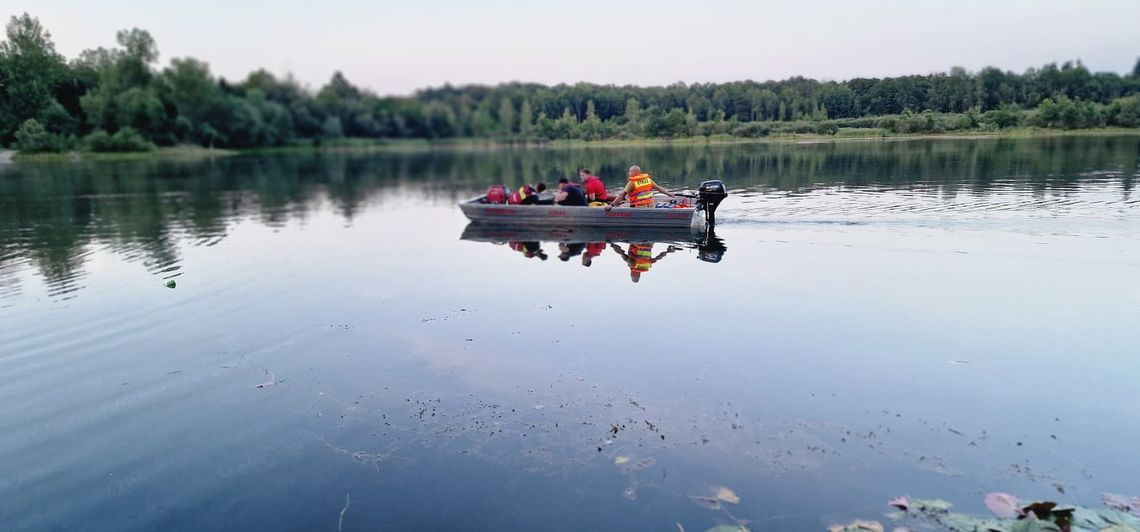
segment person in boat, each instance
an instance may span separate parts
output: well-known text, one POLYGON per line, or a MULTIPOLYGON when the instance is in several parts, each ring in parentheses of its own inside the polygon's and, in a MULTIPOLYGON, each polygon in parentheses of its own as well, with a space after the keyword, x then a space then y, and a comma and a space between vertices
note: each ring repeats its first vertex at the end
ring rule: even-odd
POLYGON ((510 194, 507 199, 507 204, 518 205, 532 205, 541 204, 541 195, 546 189, 545 183, 538 183, 537 185, 525 184, 521 186, 515 191, 510 194))
POLYGON ((654 191, 659 191, 675 199, 677 196, 656 184, 651 178, 648 173, 644 173, 639 166, 635 165, 629 168, 629 178, 624 188, 610 204, 604 207, 608 210, 615 206, 620 205, 627 197, 632 207, 645 207, 652 208, 656 206, 653 197, 654 191))
POLYGON ((535 204, 538 198, 538 192, 535 187, 529 184, 524 184, 510 194, 507 199, 507 203, 513 205, 520 205, 535 204))
POLYGON ((604 184, 600 178, 592 173, 590 169, 586 168, 579 169, 579 177, 582 188, 586 196, 588 202, 594 202, 596 201, 609 203, 612 200, 604 184))
POLYGON ((624 250, 616 244, 611 243, 611 248, 620 255, 630 269, 631 282, 639 283, 642 274, 648 272, 653 265, 670 253, 677 251, 682 248, 671 245, 663 252, 654 257, 652 253, 653 242, 631 243, 628 245, 628 252, 624 250))
POLYGON ((555 193, 547 190, 547 185, 541 182, 536 185, 536 189, 538 192, 538 198, 536 204, 541 205, 554 205, 554 197, 555 193))
POLYGON ((559 192, 555 194, 554 203, 564 206, 587 206, 586 196, 578 185, 569 182, 568 178, 559 178, 559 192))

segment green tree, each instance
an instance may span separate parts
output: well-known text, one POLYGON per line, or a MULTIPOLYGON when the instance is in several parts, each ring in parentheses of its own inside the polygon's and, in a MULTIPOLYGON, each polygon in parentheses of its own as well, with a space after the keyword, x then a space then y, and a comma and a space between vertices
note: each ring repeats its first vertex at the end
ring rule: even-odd
POLYGON ((520 109, 518 120, 519 120, 519 132, 523 135, 530 135, 533 131, 534 127, 533 118, 533 109, 529 99, 524 99, 520 109))
POLYGON ((1108 112, 1110 125, 1133 128, 1140 127, 1140 95, 1135 95, 1128 97, 1115 100, 1111 105, 1108 112))
POLYGON ((629 98, 626 102, 623 115, 626 121, 627 131, 634 136, 641 134, 643 126, 643 117, 639 102, 634 98, 629 98))
POLYGON ((49 32, 34 18, 26 13, 11 18, 6 27, 6 40, 0 44, 0 142, 12 141, 16 129, 26 123, 28 119, 37 118, 37 125, 44 126, 40 121, 53 125, 60 121, 45 119, 44 112, 58 114, 58 103, 53 95, 66 75, 66 65, 62 56, 56 51, 49 32))
POLYGON ((70 144, 66 138, 48 131, 35 119, 27 119, 14 134, 16 142, 14 147, 21 152, 28 153, 59 152, 69 150, 70 144))
POLYGON ((516 119, 514 106, 509 98, 503 97, 500 101, 498 112, 499 125, 503 133, 510 135, 516 130, 516 119))

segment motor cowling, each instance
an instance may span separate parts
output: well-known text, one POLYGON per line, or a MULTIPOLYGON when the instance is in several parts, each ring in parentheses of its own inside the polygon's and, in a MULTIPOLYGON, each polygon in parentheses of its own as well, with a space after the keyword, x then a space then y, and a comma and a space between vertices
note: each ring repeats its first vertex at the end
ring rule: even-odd
POLYGON ((701 183, 698 189, 698 200, 696 204, 696 209, 701 209, 705 210, 707 223, 710 225, 715 225, 715 212, 720 203, 728 196, 727 190, 724 184, 721 180, 706 180, 701 183))

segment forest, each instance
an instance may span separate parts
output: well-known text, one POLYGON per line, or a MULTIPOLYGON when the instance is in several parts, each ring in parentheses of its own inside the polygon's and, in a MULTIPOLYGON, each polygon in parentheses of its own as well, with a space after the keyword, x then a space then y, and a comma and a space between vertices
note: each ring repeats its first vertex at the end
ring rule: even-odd
POLYGON ((356 139, 379 142, 391 139, 491 139, 504 142, 543 142, 562 139, 588 140, 703 137, 754 138, 785 134, 843 135, 937 133, 960 131, 996 131, 1018 127, 1063 129, 1140 128, 1140 58, 1129 73, 1092 72, 1079 61, 1052 63, 1017 74, 989 66, 975 73, 959 67, 935 74, 825 81, 794 77, 780 81, 676 84, 662 87, 617 86, 585 83, 550 85, 519 82, 426 88, 407 96, 383 96, 352 83, 339 71, 321 87, 313 89, 291 77, 258 70, 237 81, 213 75, 207 62, 193 58, 174 58, 163 65, 155 38, 142 28, 117 32, 116 47, 87 49, 71 60, 57 52, 50 33, 35 17, 25 14, 10 18, 0 50, 0 144, 24 153, 73 151, 112 152, 146 151, 161 146, 191 145, 232 149, 344 143, 356 139))

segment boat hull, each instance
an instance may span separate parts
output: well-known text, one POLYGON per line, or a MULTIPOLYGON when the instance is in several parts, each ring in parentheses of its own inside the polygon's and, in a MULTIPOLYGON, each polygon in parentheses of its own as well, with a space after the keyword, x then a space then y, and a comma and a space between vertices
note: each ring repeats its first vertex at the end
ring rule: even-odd
POLYGON ((496 243, 518 241, 544 241, 565 243, 616 242, 655 242, 678 243, 691 241, 701 233, 695 233, 688 227, 642 227, 638 228, 595 226, 562 227, 524 226, 520 227, 494 224, 481 224, 473 222, 465 228, 461 236, 462 240, 496 243))
POLYGON ((461 209, 472 222, 486 224, 568 227, 592 226, 597 227, 657 227, 680 228, 690 227, 701 214, 692 206, 669 208, 647 208, 617 207, 607 210, 602 207, 586 207, 550 205, 515 205, 482 203, 482 196, 459 204, 461 209))

